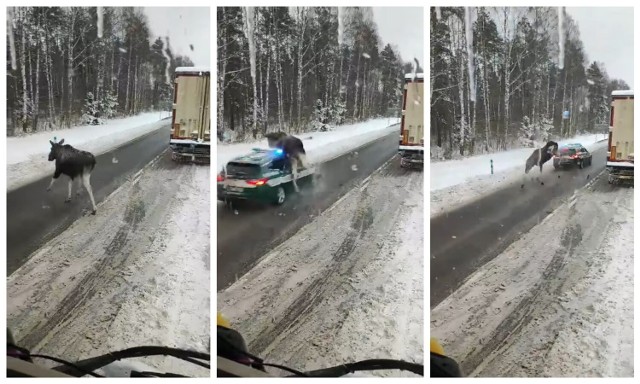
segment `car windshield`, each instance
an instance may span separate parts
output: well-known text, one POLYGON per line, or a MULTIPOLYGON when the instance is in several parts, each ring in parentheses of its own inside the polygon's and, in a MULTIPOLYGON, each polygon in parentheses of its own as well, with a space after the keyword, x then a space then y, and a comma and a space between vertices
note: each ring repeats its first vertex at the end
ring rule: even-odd
POLYGON ((560 149, 560 154, 563 155, 572 155, 576 153, 576 148, 565 147, 560 149))
POLYGON ((232 177, 246 179, 255 178, 259 178, 261 174, 261 168, 258 164, 243 163, 229 162, 226 168, 226 173, 227 177, 232 177))

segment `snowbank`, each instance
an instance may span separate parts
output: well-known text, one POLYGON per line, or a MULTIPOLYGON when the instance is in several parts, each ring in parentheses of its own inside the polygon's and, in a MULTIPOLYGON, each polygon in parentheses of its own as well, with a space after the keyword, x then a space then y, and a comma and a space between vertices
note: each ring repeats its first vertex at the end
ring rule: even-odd
POLYGON ((89 151, 97 155, 107 152, 123 144, 162 127, 168 123, 161 120, 169 116, 167 112, 150 112, 126 118, 110 120, 105 125, 88 125, 59 130, 42 132, 22 137, 7 137, 8 190, 13 190, 47 175, 53 172, 53 166, 46 160, 50 149, 49 141, 55 137, 59 140, 64 139, 65 143, 80 149, 89 151))
POLYGON ((606 176, 601 176, 569 198, 567 202, 499 255, 472 274, 461 287, 431 311, 431 335, 441 341, 446 352, 461 364, 465 375, 473 376, 506 377, 586 377, 633 377, 633 361, 633 189, 612 187, 607 184, 606 176))
MULTIPOLYGON (((326 132, 310 132, 294 135, 303 141, 308 160, 313 163, 325 162, 384 136, 398 129, 394 124, 398 124, 399 119, 382 118, 354 124, 339 126, 335 130, 326 132)), ((217 144, 217 169, 221 169, 227 162, 234 158, 250 152, 254 148, 268 148, 267 139, 249 143, 227 144, 217 144)))
MULTIPOLYGON (((526 159, 533 153, 533 148, 522 148, 497 153, 474 156, 463 159, 431 163, 429 169, 430 173, 431 189, 430 199, 431 203, 431 216, 441 214, 454 208, 471 202, 521 178, 524 174, 524 166, 526 159), (493 160, 494 174, 491 174, 491 160, 493 160)), ((577 142, 583 144, 590 152, 602 148, 607 144, 605 134, 580 136, 560 141, 560 145, 577 142)), ((543 172, 551 168, 548 163, 544 167, 543 172)))

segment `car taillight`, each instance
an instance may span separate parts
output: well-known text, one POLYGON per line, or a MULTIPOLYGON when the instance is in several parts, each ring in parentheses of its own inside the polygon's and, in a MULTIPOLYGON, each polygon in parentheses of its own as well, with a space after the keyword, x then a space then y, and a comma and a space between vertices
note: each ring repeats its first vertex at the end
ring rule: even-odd
POLYGON ((225 177, 219 174, 217 176, 217 182, 221 182, 224 181, 225 177))
POLYGON ((260 186, 264 185, 269 180, 266 178, 261 178, 263 179, 250 180, 246 180, 247 184, 251 185, 260 186))

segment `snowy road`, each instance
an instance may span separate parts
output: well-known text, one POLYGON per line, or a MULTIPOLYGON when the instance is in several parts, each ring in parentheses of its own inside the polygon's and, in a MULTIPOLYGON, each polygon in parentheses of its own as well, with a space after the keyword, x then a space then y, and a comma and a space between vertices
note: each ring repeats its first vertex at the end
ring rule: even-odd
MULTIPOLYGON (((423 268, 424 237, 423 172, 400 169, 398 157, 394 157, 294 235, 270 252, 249 272, 228 288, 218 293, 218 308, 245 337, 250 351, 273 363, 278 363, 302 370, 311 370, 364 359, 393 358, 422 363, 424 350, 423 268)), ((394 376, 413 375, 394 371, 375 373, 394 376)), ((398 141, 395 134, 392 141, 398 141)))
POLYGON ((447 354, 460 362, 464 376, 503 377, 634 377, 633 291, 634 249, 633 188, 608 185, 606 174, 601 174, 595 181, 574 194, 549 216, 496 257, 471 275, 457 291, 439 303, 431 312, 431 335, 441 341, 447 354))
POLYGON ((582 169, 570 169, 555 171, 550 163, 546 164, 541 175, 536 168, 527 175, 513 180, 501 189, 467 205, 431 219, 430 278, 430 307, 433 308, 459 287, 470 274, 500 253, 520 236, 542 220, 550 212, 569 198, 575 190, 582 187, 605 168, 606 149, 600 148, 593 151, 593 165, 582 169))
POLYGON ((217 205, 218 228, 217 233, 217 290, 227 287, 252 268, 262 256, 292 235, 337 200, 356 183, 368 176, 396 153, 398 147, 397 131, 387 135, 354 151, 341 156, 322 164, 319 168, 319 172, 322 176, 313 190, 303 191, 304 195, 290 196, 288 202, 283 207, 263 206, 244 204, 235 211, 230 210, 221 203, 217 205))
MULTIPOLYGON (((178 165, 171 161, 169 151, 165 152, 98 206, 98 215, 81 217, 68 228, 43 246, 23 265, 7 278, 8 324, 20 345, 35 351, 72 361, 130 347, 145 345, 161 345, 209 351, 210 339, 210 240, 209 221, 210 175, 208 166, 178 165)), ((209 371, 175 359, 156 357, 143 361, 163 371, 209 377, 209 371)))
MULTIPOLYGON (((51 192, 45 192, 55 167, 53 163, 46 163, 51 170, 51 174, 32 183, 11 191, 7 195, 7 273, 10 274, 26 262, 30 254, 43 244, 63 231, 76 220, 81 217, 90 206, 88 195, 84 189, 79 197, 75 197, 70 204, 66 204, 68 178, 64 175, 55 183, 51 192)), ((156 130, 103 155, 97 156, 97 164, 91 178, 94 196, 98 204, 150 161, 168 147, 170 122, 164 121, 155 124, 165 127, 156 130)), ((98 215, 102 215, 99 207, 98 215)))

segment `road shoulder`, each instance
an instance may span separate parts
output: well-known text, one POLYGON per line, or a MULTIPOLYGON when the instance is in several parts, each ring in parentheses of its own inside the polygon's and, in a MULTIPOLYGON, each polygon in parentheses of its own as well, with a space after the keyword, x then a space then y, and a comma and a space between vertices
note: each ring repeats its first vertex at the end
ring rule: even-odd
POLYGON ((289 239, 266 255, 259 264, 229 288, 218 293, 218 308, 245 337, 252 352, 270 360, 304 370, 320 368, 355 360, 373 358, 394 358, 421 362, 423 354, 423 216, 423 173, 399 169, 398 161, 391 160, 289 239))

